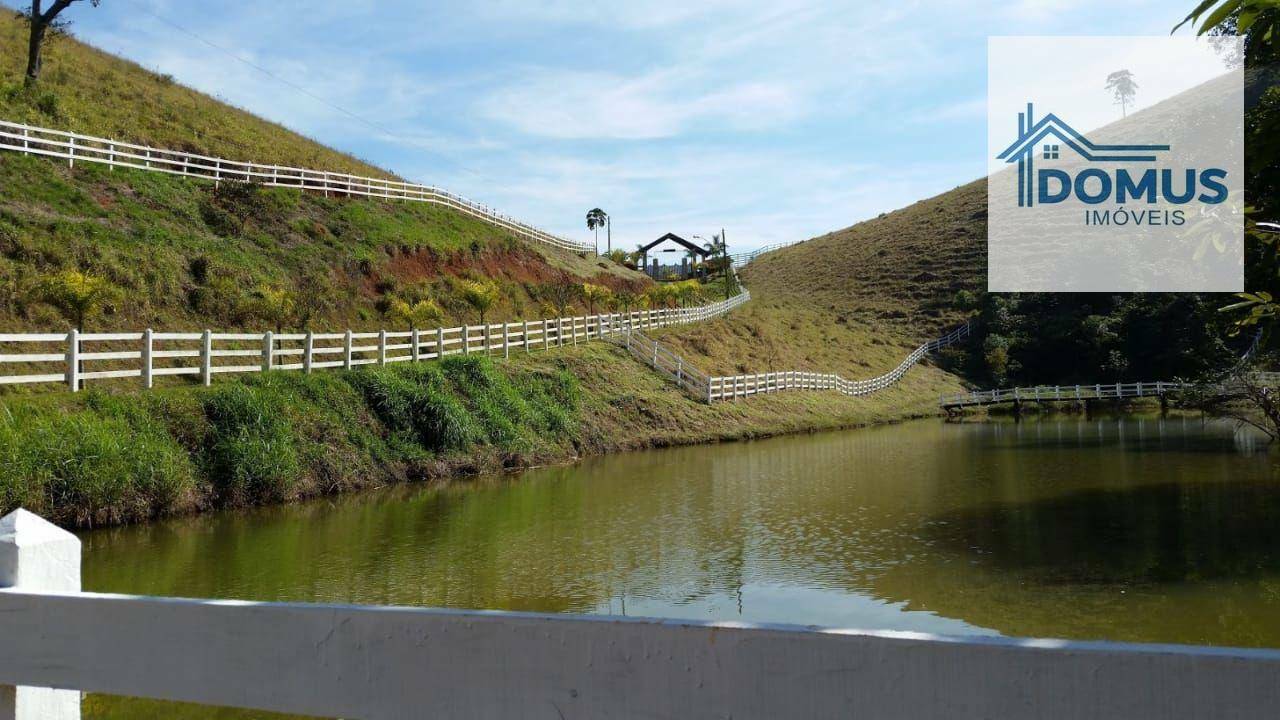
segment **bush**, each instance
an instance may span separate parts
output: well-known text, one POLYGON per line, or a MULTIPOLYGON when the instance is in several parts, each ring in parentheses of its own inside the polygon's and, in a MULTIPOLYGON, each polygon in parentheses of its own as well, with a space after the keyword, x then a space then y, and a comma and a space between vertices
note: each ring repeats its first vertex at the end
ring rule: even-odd
POLYGON ((286 414, 285 399, 267 389, 237 383, 218 387, 207 395, 204 402, 205 412, 211 426, 211 436, 205 447, 205 462, 213 488, 222 503, 236 505, 282 500, 290 496, 301 476, 296 437, 286 414))

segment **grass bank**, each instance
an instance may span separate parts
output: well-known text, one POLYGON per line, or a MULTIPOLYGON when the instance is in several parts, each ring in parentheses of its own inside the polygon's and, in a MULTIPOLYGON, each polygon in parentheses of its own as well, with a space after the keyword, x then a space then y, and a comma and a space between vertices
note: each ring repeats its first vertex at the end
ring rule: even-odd
POLYGON ((514 356, 508 361, 461 357, 421 364, 312 374, 277 372, 201 387, 170 388, 149 393, 90 392, 12 397, 0 402, 0 514, 20 505, 66 526, 83 527, 134 522, 209 509, 284 502, 400 482, 433 480, 571 460, 581 456, 649 447, 761 437, 792 432, 857 426, 936 414, 936 395, 956 389, 952 377, 932 367, 918 367, 898 386, 867 398, 847 398, 834 393, 789 393, 709 406, 682 393, 611 345, 596 343, 549 353, 514 356))

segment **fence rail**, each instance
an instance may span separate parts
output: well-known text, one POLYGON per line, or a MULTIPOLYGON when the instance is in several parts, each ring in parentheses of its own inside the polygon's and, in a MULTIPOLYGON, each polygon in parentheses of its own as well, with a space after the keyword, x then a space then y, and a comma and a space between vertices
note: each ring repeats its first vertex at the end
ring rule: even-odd
POLYGON ((437 359, 448 356, 477 354, 509 356, 512 351, 542 350, 647 329, 701 321, 727 312, 751 299, 746 290, 733 298, 698 306, 659 309, 430 329, 289 333, 257 332, 157 332, 149 329, 142 332, 66 333, 0 333, 0 368, 21 367, 25 372, 0 374, 0 384, 65 383, 73 392, 82 388, 87 380, 137 378, 144 388, 152 388, 155 378, 165 376, 194 376, 207 386, 215 375, 280 370, 310 371, 326 368, 345 368, 437 359), (15 346, 34 351, 14 352, 15 346))
POLYGON ((720 400, 731 400, 758 394, 804 390, 836 390, 850 396, 870 394, 896 383, 913 366, 928 353, 951 344, 968 336, 970 324, 966 323, 942 337, 930 341, 918 347, 891 372, 866 380, 848 380, 836 374, 801 371, 784 371, 728 376, 712 376, 702 371, 678 354, 634 329, 628 330, 620 342, 635 356, 697 397, 710 403, 720 400))
MULTIPOLYGON (((1167 394, 1192 389, 1195 384, 1179 381, 1144 382, 1021 387, 989 390, 941 396, 939 400, 941 407, 948 408, 996 404, 1008 402, 1066 402, 1092 400, 1150 397, 1162 397, 1167 394)), ((1251 374, 1255 381, 1269 385, 1280 385, 1280 372, 1256 372, 1251 374)))
POLYGON ((67 160, 73 166, 78 161, 164 173, 215 181, 233 181, 335 194, 423 202, 443 205, 503 228, 529 240, 578 253, 594 253, 593 246, 557 236, 517 220, 494 209, 439 188, 400 181, 332 172, 230 160, 10 122, 0 120, 0 149, 67 160))
POLYGON ((971 327, 966 323, 943 336, 923 344, 911 352, 899 365, 889 372, 877 377, 864 380, 848 380, 837 374, 802 371, 785 371, 710 377, 707 393, 707 401, 730 400, 759 394, 803 390, 834 390, 850 396, 859 396, 874 393, 898 382, 907 372, 927 354, 958 341, 968 336, 971 327))
POLYGON ((1033 717, 1048 720, 1117 717, 1133 720, 1271 717, 1280 701, 1280 651, 1271 650, 958 636, 787 626, 424 608, 186 599, 88 593, 81 589, 81 542, 74 536, 21 509, 0 520, 0 719, 79 720, 82 691, 318 716, 386 720, 403 718, 804 717, 946 718, 950 720, 1033 717))

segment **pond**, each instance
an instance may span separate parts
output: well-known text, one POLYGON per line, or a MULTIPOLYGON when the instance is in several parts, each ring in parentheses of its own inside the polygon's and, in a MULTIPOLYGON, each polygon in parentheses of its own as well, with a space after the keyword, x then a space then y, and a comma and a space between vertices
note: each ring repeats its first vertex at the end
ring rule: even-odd
MULTIPOLYGON (((1260 437, 1223 423, 1190 418, 1125 417, 952 424, 928 421, 860 430, 623 454, 440 487, 405 487, 284 507, 224 513, 84 534, 84 588, 95 591, 198 597, 414 605, 792 623, 934 632, 1280 647, 1280 478, 1260 437)), ((96 696, 86 704, 86 717, 133 717, 156 705, 96 696)), ((179 717, 265 717, 192 708, 164 710, 179 717)))

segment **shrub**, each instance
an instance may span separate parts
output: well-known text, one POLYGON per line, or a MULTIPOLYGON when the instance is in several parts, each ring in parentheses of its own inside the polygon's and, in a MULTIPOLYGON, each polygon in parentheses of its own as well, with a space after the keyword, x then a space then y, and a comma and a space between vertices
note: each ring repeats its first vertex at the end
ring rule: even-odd
POLYGON ((296 438, 281 397, 269 390, 237 383, 218 387, 205 397, 204 408, 211 427, 211 435, 205 447, 205 462, 212 486, 221 502, 234 505, 281 500, 290 496, 301 475, 296 438))

